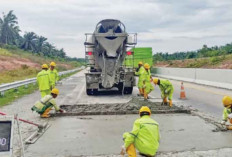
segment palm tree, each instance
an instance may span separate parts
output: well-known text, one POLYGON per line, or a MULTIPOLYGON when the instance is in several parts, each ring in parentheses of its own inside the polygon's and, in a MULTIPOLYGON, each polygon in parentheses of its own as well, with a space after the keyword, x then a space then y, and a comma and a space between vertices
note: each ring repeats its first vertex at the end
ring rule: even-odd
POLYGON ((37 53, 42 52, 45 45, 45 41, 48 39, 42 36, 38 36, 40 37, 37 37, 36 42, 36 51, 37 53))
POLYGON ((65 58, 66 54, 67 53, 65 53, 63 48, 62 47, 59 51, 58 49, 57 56, 58 56, 62 58, 65 58))
POLYGON ((52 56, 55 49, 55 47, 51 44, 47 42, 44 44, 43 52, 44 56, 52 56))
POLYGON ((24 39, 22 44, 21 47, 22 48, 25 50, 31 50, 35 52, 36 48, 36 41, 37 37, 35 33, 33 32, 28 32, 27 34, 27 31, 24 35, 24 39))
POLYGON ((13 10, 11 10, 7 15, 3 14, 3 18, 0 18, 0 42, 6 44, 12 44, 16 41, 15 40, 19 35, 20 30, 18 26, 16 25, 18 24, 17 17, 13 14, 13 10))

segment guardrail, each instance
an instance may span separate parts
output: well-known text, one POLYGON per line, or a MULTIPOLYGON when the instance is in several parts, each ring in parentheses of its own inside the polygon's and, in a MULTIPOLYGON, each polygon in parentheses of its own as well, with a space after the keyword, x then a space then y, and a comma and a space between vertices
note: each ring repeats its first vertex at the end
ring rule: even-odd
MULTIPOLYGON (((21 80, 23 81, 18 81, 10 83, 8 83, 0 85, 0 92, 1 96, 3 96, 5 92, 6 91, 11 89, 15 89, 17 88, 25 85, 26 86, 32 83, 34 83, 35 84, 37 80, 35 79, 37 78, 30 78, 32 79, 21 80)), ((78 68, 76 69, 71 70, 60 72, 59 71, 59 76, 61 76, 67 74, 83 69, 84 68, 78 68)))
POLYGON ((232 70, 230 69, 210 69, 192 68, 156 68, 152 69, 152 72, 155 76, 170 79, 183 81, 210 86, 227 89, 232 89, 232 70))

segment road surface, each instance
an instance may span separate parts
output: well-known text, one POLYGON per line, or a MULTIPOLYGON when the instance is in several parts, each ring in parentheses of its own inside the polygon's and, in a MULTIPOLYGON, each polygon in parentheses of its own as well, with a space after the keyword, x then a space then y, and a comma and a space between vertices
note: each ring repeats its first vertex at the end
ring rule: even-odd
MULTIPOLYGON (((59 156, 63 157, 68 156, 89 156, 87 155, 97 156, 118 155, 120 148, 123 143, 122 138, 123 133, 132 129, 133 122, 139 115, 108 115, 59 117, 55 117, 48 119, 41 119, 37 114, 30 111, 31 106, 40 98, 39 92, 35 92, 18 100, 10 105, 0 108, 0 110, 9 114, 19 114, 19 117, 40 123, 47 121, 52 125, 43 136, 34 144, 26 146, 26 155, 36 157, 47 156, 52 157, 59 156)), ((160 124, 161 140, 158 157, 171 156, 189 156, 192 154, 199 154, 205 156, 210 153, 210 156, 221 154, 228 152, 231 154, 231 149, 224 149, 230 146, 232 138, 230 132, 213 132, 215 126, 196 116, 189 114, 155 114, 151 116, 160 124)), ((58 105, 99 104, 128 103, 134 96, 135 98, 139 90, 135 87, 132 95, 127 95, 113 94, 107 95, 103 93, 97 96, 86 96, 85 89, 84 71, 82 71, 62 81, 62 85, 57 86, 60 90, 60 94, 57 100, 58 105)), ((221 100, 224 94, 232 94, 226 90, 186 83, 184 84, 188 100, 179 100, 180 85, 180 81, 171 81, 174 85, 175 90, 174 95, 174 104, 180 103, 186 106, 192 106, 202 111, 207 112, 220 118, 222 110, 221 100)), ((21 123, 22 130, 24 139, 37 128, 21 123)), ((153 101, 161 101, 159 88, 155 87, 155 89, 151 94, 153 101)))

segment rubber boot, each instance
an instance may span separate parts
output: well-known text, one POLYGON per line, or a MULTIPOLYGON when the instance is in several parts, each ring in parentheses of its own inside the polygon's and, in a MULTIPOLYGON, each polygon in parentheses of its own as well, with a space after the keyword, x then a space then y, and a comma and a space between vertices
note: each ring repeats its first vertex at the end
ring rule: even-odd
POLYGON ((167 101, 168 103, 167 98, 163 98, 163 101, 164 105, 167 105, 167 101))
POLYGON ((145 95, 143 93, 143 89, 141 88, 139 88, 139 94, 136 95, 141 96, 145 95))
POLYGON ((144 100, 146 100, 147 102, 148 96, 148 95, 145 91, 144 94, 144 100))
POLYGON ((173 103, 172 105, 172 100, 169 100, 169 106, 172 107, 173 103))
POLYGON ((128 147, 126 151, 129 157, 136 157, 136 150, 134 144, 132 144, 129 146, 128 147))
POLYGON ((50 116, 49 111, 50 113, 51 108, 47 108, 41 116, 41 118, 49 118, 50 116))

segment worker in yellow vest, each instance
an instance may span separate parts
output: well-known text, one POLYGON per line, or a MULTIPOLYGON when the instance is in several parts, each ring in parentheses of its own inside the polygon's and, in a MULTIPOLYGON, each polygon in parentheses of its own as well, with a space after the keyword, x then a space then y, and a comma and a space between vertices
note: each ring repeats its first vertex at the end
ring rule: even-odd
POLYGON ((47 95, 41 99, 42 100, 36 102, 35 105, 30 109, 33 111, 35 111, 40 114, 41 118, 46 118, 50 117, 50 114, 49 113, 52 108, 53 107, 54 107, 56 111, 65 112, 65 111, 59 108, 56 104, 55 98, 58 96, 59 92, 59 90, 55 88, 53 90, 52 88, 51 94, 47 95))
POLYGON ((55 62, 51 62, 50 65, 50 69, 48 71, 51 83, 52 89, 55 88, 55 85, 58 80, 59 80, 59 76, 57 70, 55 69, 56 65, 56 63, 55 62))
POLYGON ((143 78, 142 78, 144 74, 145 70, 143 66, 143 63, 141 62, 138 63, 138 68, 135 73, 135 75, 139 76, 138 82, 138 86, 139 92, 138 96, 143 96, 144 93, 143 88, 143 78))
POLYGON ((221 124, 226 126, 228 128, 226 129, 232 130, 232 98, 228 96, 224 96, 222 100, 223 105, 224 107, 223 114, 222 119, 223 117, 221 124))
POLYGON ((51 83, 49 75, 47 69, 48 71, 48 66, 47 64, 43 64, 42 67, 42 71, 40 71, 37 75, 37 81, 39 88, 40 94, 41 92, 41 97, 43 98, 45 96, 50 94, 51 90, 51 83))
POLYGON ((138 150, 141 155, 150 157, 155 155, 159 147, 160 136, 159 131, 159 124, 154 120, 149 116, 151 116, 151 112, 148 106, 142 106, 139 112, 140 118, 137 119, 134 123, 133 129, 131 132, 127 132, 123 134, 124 144, 122 148, 121 155, 123 155, 127 153, 129 157, 136 157, 136 149, 138 150))
POLYGON ((144 98, 144 100, 146 100, 148 99, 148 95, 152 90, 153 92, 154 88, 151 82, 152 79, 150 69, 150 65, 147 63, 144 64, 145 71, 142 77, 143 81, 144 98))

